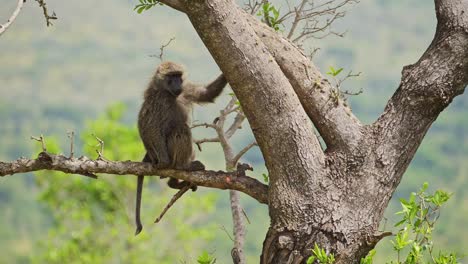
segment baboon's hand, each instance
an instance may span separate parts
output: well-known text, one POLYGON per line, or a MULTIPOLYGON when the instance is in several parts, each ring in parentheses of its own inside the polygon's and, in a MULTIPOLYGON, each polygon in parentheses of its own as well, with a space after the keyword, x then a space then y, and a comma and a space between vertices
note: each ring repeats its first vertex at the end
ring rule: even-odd
POLYGON ((205 170, 205 167, 200 161, 196 160, 194 161, 192 161, 189 168, 190 171, 194 171, 205 170))

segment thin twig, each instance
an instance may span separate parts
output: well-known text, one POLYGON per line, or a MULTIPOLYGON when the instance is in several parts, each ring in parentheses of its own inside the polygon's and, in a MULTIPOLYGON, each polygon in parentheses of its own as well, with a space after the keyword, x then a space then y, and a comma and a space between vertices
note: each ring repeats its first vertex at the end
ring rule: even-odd
POLYGON ((204 143, 211 142, 219 142, 219 138, 217 137, 213 137, 215 138, 207 138, 196 140, 194 140, 195 145, 196 144, 199 151, 202 151, 201 145, 204 143))
POLYGON ((36 0, 37 3, 38 1, 39 6, 43 9, 43 13, 46 20, 46 23, 47 27, 53 25, 51 21, 49 20, 56 20, 58 19, 54 11, 53 13, 52 11, 52 15, 49 15, 46 5, 45 1, 43 0, 36 0))
POLYGON ((216 129, 216 125, 215 124, 205 123, 197 123, 199 124, 195 124, 190 127, 193 128, 203 127, 207 128, 212 128, 216 129))
POLYGON ((295 5, 291 5, 287 0, 287 10, 282 12, 282 16, 276 22, 280 24, 289 24, 290 28, 287 34, 287 38, 297 45, 302 47, 302 43, 306 40, 312 38, 320 39, 330 35, 343 36, 345 32, 337 32, 332 29, 332 24, 337 20, 345 16, 346 13, 345 6, 357 3, 360 1, 358 0, 332 0, 326 1, 300 0, 295 5), (299 27, 301 30, 297 32, 299 27))
POLYGON ((0 24, 0 35, 2 35, 9 27, 15 20, 19 14, 26 0, 18 0, 17 6, 16 8, 6 23, 2 24, 0 24))
POLYGON ((223 230, 231 241, 234 242, 234 240, 227 230, 224 225, 220 225, 220 229, 223 230))
POLYGON ((305 5, 308 1, 309 0, 302 0, 301 4, 300 4, 299 8, 295 8, 294 13, 295 11, 295 17, 290 30, 287 37, 288 38, 290 39, 293 35, 296 29, 296 28, 300 21, 302 17, 302 13, 305 5))
POLYGON ((41 133, 40 137, 36 137, 32 136, 31 137, 32 140, 37 140, 35 141, 41 142, 42 150, 43 152, 47 152, 45 140, 44 136, 41 133))
POLYGON ((70 138, 70 158, 73 158, 74 156, 74 131, 71 131, 67 133, 68 138, 70 138))
POLYGON ((242 212, 245 218, 249 225, 250 224, 251 224, 250 220, 247 214, 243 208, 242 207, 242 212))
POLYGON ((240 158, 249 150, 253 147, 255 146, 259 146, 258 145, 255 141, 253 142, 252 142, 246 146, 235 156, 234 156, 233 160, 234 164, 237 164, 240 158))
POLYGON ((159 57, 160 61, 164 61, 163 60, 164 49, 168 46, 169 46, 172 41, 175 40, 175 37, 172 37, 167 43, 162 45, 160 48, 160 52, 159 57))
POLYGON ((336 83, 336 87, 339 89, 341 89, 341 87, 344 81, 345 81, 350 78, 354 77, 358 77, 362 74, 360 73, 362 72, 354 73, 351 71, 349 71, 347 75, 343 78, 338 80, 336 83))
POLYGON ((168 210, 169 208, 173 206, 178 199, 186 192, 191 188, 192 188, 192 185, 190 183, 182 188, 176 193, 165 207, 161 213, 156 219, 154 222, 155 223, 159 223, 162 218, 168 210))
POLYGON ((311 50, 313 51, 310 51, 309 56, 308 56, 311 61, 313 58, 320 49, 321 48, 316 47, 311 50))
POLYGON ((256 14, 259 9, 261 6, 261 2, 256 1, 248 0, 248 2, 249 3, 245 4, 244 10, 248 12, 252 15, 256 14))
POLYGON ((100 144, 96 145, 100 147, 100 150, 96 150, 96 152, 97 152, 99 156, 98 155, 98 159, 103 159, 104 151, 104 141, 98 137, 94 134, 92 134, 98 142, 100 144))

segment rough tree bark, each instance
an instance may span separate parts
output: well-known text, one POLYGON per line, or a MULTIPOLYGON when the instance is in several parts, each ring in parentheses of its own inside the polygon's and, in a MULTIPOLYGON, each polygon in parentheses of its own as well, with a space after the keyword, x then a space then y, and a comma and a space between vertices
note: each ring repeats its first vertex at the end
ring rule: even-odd
POLYGON ((261 202, 268 203, 271 225, 264 241, 261 263, 305 263, 315 243, 336 255, 336 263, 357 263, 384 236, 377 231, 385 208, 431 124, 456 96, 463 93, 468 81, 468 0, 435 0, 438 23, 434 39, 419 61, 403 68, 401 83, 378 120, 369 126, 361 124, 344 102, 334 95, 335 90, 299 48, 239 8, 233 0, 160 0, 164 4, 187 14, 195 29, 225 75, 240 102, 264 157, 270 180, 268 188, 250 177, 219 172, 199 172, 157 171, 153 168, 135 163, 107 163, 103 161, 80 161, 58 156, 47 155, 34 161, 21 160, 11 163, 0 163, 0 175, 43 169, 53 169, 84 174, 102 172, 122 174, 134 173, 168 175, 209 187, 235 189, 247 193, 261 202), (324 152, 313 132, 316 127, 328 147, 324 152))
POLYGON ((264 243, 261 263, 305 263, 315 242, 336 255, 337 263, 357 263, 382 237, 378 229, 384 210, 429 127, 443 109, 447 107, 454 97, 462 93, 468 82, 468 2, 461 0, 449 1, 435 0, 438 23, 434 41, 416 64, 404 67, 400 86, 389 102, 382 116, 372 125, 363 126, 343 102, 332 99, 332 87, 297 47, 244 12, 231 0, 196 0, 188 2, 171 1, 167 4, 187 14, 202 40, 226 76, 241 104, 265 159, 270 176, 269 193, 269 207, 271 225, 264 243), (327 145, 327 150, 323 151, 313 133, 313 125, 317 128, 327 145))

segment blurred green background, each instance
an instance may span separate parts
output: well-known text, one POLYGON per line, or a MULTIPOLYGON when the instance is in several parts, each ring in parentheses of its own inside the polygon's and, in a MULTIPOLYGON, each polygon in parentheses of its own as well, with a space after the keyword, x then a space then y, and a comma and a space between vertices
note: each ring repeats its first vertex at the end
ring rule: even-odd
MULTIPOLYGON (((37 153, 39 145, 28 138, 32 135, 46 134, 49 150, 68 153, 67 131, 76 131, 77 155, 95 156, 96 142, 92 133, 105 140, 105 157, 115 160, 141 160, 144 149, 139 141, 135 123, 143 91, 159 59, 150 55, 159 55, 159 47, 171 38, 176 38, 165 51, 165 58, 185 64, 191 80, 203 82, 215 77, 220 71, 193 29, 186 16, 165 7, 158 7, 139 15, 132 10, 137 1, 65 1, 49 0, 47 6, 59 16, 53 27, 46 28, 42 12, 36 2, 28 1, 15 23, 0 39, 0 160, 12 160, 21 156, 34 157, 37 153)), ((0 178, 0 263, 194 263, 201 250, 206 250, 218 257, 218 263, 229 263, 232 243, 224 230, 232 230, 227 191, 203 189, 187 195, 171 209, 159 225, 151 223, 174 192, 165 188, 165 183, 156 179, 146 180, 143 208, 144 233, 135 239, 133 218, 135 178, 130 176, 102 176, 98 181, 58 173, 42 172, 35 175, 31 174, 0 178)), ((308 42, 308 48, 320 47, 314 60, 324 73, 330 65, 362 73, 361 77, 345 82, 344 88, 350 90, 364 89, 364 93, 350 99, 353 110, 366 124, 375 120, 398 85, 402 67, 417 61, 432 39, 436 25, 433 2, 428 0, 396 1, 375 0, 363 2, 350 9, 346 17, 336 24, 336 29, 348 30, 344 38, 332 37, 308 42)), ((443 212, 435 239, 441 248, 466 253, 468 246, 468 164, 468 133, 467 96, 463 95, 455 99, 449 108, 443 112, 424 140, 387 210, 387 230, 393 226, 393 213, 398 210, 397 199, 417 190, 424 181, 428 181, 433 189, 440 188, 455 193, 443 212)), ((242 201, 249 219, 246 250, 249 263, 257 263, 265 233, 269 223, 267 208, 242 194, 242 201)), ((220 146, 206 144, 198 157, 211 169, 224 169, 220 146)), ((215 104, 195 109, 194 120, 211 121, 228 98, 228 90, 215 104)), ((243 161, 252 164, 260 181, 265 170, 259 150, 255 149, 244 156, 243 161)), ((17 5, 15 0, 0 0, 0 19, 5 21, 17 5)), ((239 149, 252 140, 247 124, 234 139, 234 146, 239 149)), ((379 261, 385 261, 389 240, 379 243, 379 261)), ((211 130, 197 129, 195 137, 211 135, 211 130)))

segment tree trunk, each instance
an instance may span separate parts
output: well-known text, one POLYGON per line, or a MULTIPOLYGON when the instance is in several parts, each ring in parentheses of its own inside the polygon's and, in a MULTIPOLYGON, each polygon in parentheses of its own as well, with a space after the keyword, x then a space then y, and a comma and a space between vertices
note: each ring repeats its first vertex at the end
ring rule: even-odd
POLYGON ((336 255, 336 263, 358 263, 383 236, 377 230, 387 204, 430 125, 455 96, 463 92, 468 80, 468 2, 462 0, 454 1, 436 1, 437 16, 439 21, 434 41, 416 64, 405 67, 400 87, 390 101, 381 117, 372 125, 364 126, 353 116, 350 109, 340 100, 331 100, 333 88, 297 47, 238 8, 233 0, 194 0, 184 9, 201 38, 226 76, 240 102, 263 154, 269 173, 269 209, 271 224, 264 243, 261 263, 305 263, 315 243, 336 255), (323 152, 313 130, 316 126, 327 144, 327 150, 323 152))

